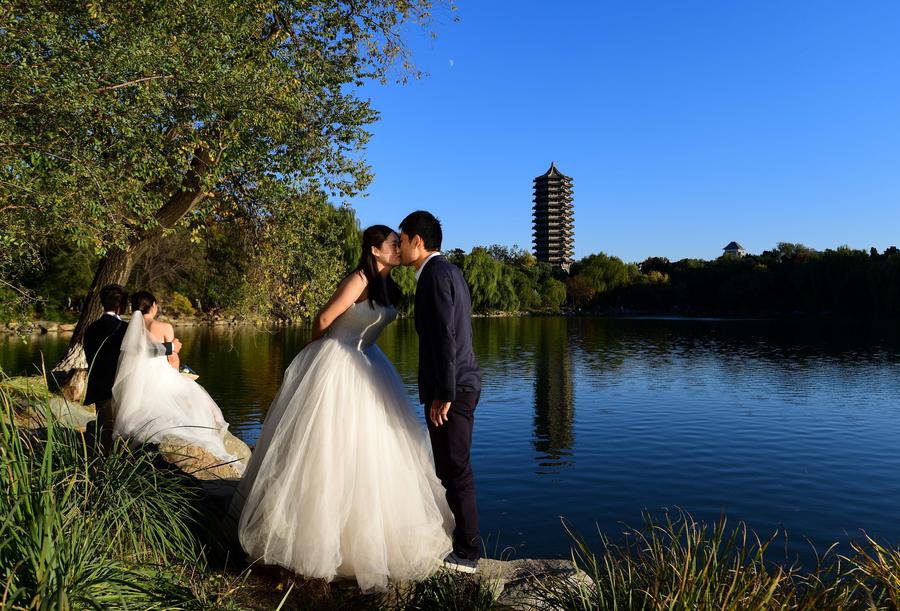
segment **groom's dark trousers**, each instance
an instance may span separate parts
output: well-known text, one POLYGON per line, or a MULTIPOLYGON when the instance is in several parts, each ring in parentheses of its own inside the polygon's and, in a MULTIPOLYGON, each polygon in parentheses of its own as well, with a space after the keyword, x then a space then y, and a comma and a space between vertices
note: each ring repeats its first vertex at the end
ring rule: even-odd
POLYGON ((475 486, 470 457, 475 411, 482 389, 482 378, 472 350, 471 295, 460 270, 442 256, 435 256, 425 263, 418 280, 415 301, 415 324, 419 339, 419 400, 425 407, 437 475, 445 488, 447 500, 456 522, 453 538, 454 551, 462 558, 477 559, 481 552, 475 486), (428 417, 433 400, 451 403, 447 422, 437 428, 428 417))
POLYGON ((439 427, 434 426, 428 417, 430 409, 426 405, 426 418, 435 461, 436 473, 446 490, 447 502, 456 520, 456 525, 453 535, 454 551, 463 558, 475 559, 480 556, 480 543, 476 497, 474 478, 470 457, 475 411, 481 391, 468 392, 457 389, 455 400, 451 404, 449 421, 439 427))

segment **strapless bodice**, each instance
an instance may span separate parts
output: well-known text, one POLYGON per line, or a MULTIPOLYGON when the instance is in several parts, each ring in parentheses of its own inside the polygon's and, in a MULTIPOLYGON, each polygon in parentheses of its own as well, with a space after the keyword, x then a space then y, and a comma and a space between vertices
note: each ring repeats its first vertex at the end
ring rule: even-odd
POLYGON ((396 309, 392 306, 383 306, 377 303, 370 304, 367 300, 360 303, 355 303, 332 323, 327 332, 328 338, 351 344, 358 350, 363 350, 373 345, 377 340, 382 330, 397 318, 396 309))

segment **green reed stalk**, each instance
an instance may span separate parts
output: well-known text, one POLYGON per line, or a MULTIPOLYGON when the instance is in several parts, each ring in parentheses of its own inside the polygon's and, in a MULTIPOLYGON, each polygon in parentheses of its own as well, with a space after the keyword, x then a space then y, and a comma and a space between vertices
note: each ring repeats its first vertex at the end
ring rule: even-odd
POLYGON ((181 479, 160 472, 153 465, 153 455, 145 452, 130 453, 122 446, 106 456, 93 450, 80 433, 58 426, 43 396, 9 390, 0 383, 0 581, 0 608, 21 609, 126 608, 157 608, 165 601, 167 607, 190 606, 194 596, 190 587, 176 571, 165 567, 186 563, 203 566, 203 555, 193 534, 196 524, 194 493, 181 479), (34 431, 22 429, 15 424, 16 405, 22 402, 43 401, 46 428, 34 431))
POLYGON ((855 557, 820 558, 813 572, 801 574, 797 568, 768 562, 764 556, 775 538, 763 540, 750 532, 743 523, 730 530, 724 517, 711 526, 693 520, 688 514, 680 513, 674 519, 667 513, 660 522, 646 514, 643 529, 628 529, 624 534, 624 543, 616 544, 600 533, 600 552, 595 552, 567 521, 564 525, 573 541, 573 561, 583 572, 580 577, 559 578, 538 585, 543 600, 550 608, 582 611, 598 609, 623 610, 661 610, 714 609, 730 610, 795 609, 900 609, 900 552, 886 548, 868 538, 867 545, 854 544, 855 557))

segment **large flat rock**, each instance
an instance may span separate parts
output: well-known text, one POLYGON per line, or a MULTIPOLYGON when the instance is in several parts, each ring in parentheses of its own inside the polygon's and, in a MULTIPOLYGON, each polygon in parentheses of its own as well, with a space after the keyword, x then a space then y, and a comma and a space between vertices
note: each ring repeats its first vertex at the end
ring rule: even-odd
POLYGON ((588 575, 576 567, 571 560, 559 559, 523 559, 507 561, 488 559, 481 559, 476 575, 493 590, 497 603, 505 607, 518 610, 551 609, 544 601, 540 595, 542 584, 552 580, 565 580, 570 582, 573 586, 579 584, 589 587, 593 586, 593 582, 588 575))
MULTIPOLYGON (((33 376, 9 379, 3 385, 15 406, 14 421, 21 428, 34 430, 47 427, 47 418, 52 418, 56 424, 82 432, 86 431, 88 424, 96 420, 95 406, 85 406, 78 402, 48 392, 46 382, 40 377, 33 376)), ((227 463, 203 449, 175 436, 169 435, 158 446, 163 459, 199 480, 239 480, 244 469, 237 465, 227 463)), ((251 456, 251 450, 244 442, 232 434, 226 432, 224 442, 227 451, 238 458, 238 462, 245 468, 251 456)))
MULTIPOLYGON (((163 459, 199 480, 239 480, 244 469, 234 463, 224 462, 218 457, 204 449, 172 435, 167 435, 159 445, 159 450, 163 459)), ((227 451, 238 458, 238 462, 245 468, 251 456, 251 451, 245 443, 230 433, 225 433, 225 446, 227 451)))
POLYGON ((52 396, 45 399, 35 400, 22 397, 15 398, 16 406, 15 422, 19 427, 33 430, 46 427, 48 417, 53 419, 59 425, 85 433, 88 424, 96 419, 96 414, 93 406, 84 406, 78 402, 70 401, 58 396, 52 396))

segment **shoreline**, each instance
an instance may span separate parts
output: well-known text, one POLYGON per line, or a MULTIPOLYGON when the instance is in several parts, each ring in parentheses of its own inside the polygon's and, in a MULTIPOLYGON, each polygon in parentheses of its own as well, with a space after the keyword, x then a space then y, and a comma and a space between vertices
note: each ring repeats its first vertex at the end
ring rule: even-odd
MULTIPOLYGON (((858 316, 812 315, 799 313, 755 315, 751 314, 725 315, 714 313, 697 313, 693 314, 679 313, 602 310, 596 311, 574 310, 564 310, 557 312, 506 312, 474 313, 472 319, 566 317, 578 317, 636 321, 709 322, 774 322, 785 321, 808 322, 867 322, 900 323, 896 318, 875 318, 858 316)), ((211 317, 171 318, 162 315, 157 319, 179 328, 240 326, 245 327, 290 327, 311 325, 310 321, 290 319, 245 318, 233 315, 217 316, 211 317)), ((43 320, 0 322, 0 335, 34 336, 52 334, 65 335, 73 333, 77 323, 65 323, 43 320)))

